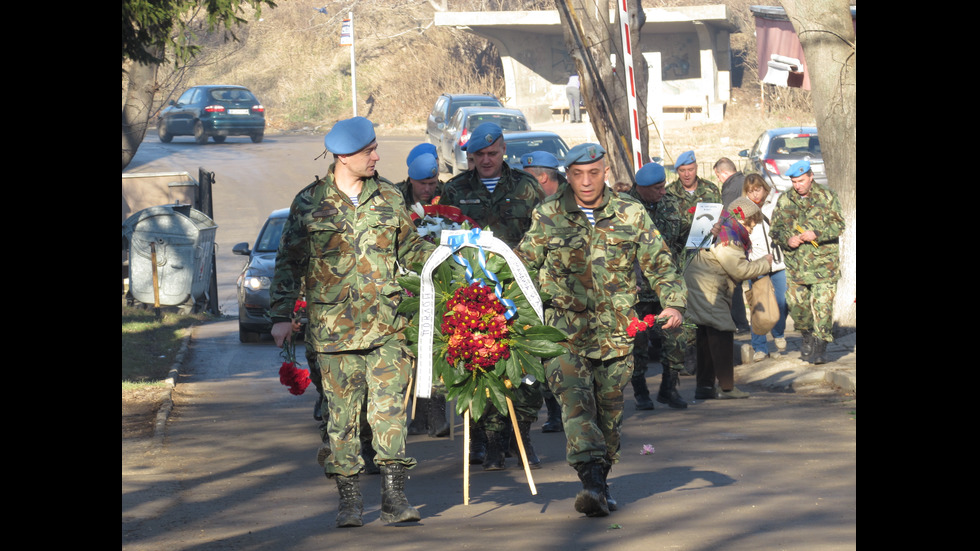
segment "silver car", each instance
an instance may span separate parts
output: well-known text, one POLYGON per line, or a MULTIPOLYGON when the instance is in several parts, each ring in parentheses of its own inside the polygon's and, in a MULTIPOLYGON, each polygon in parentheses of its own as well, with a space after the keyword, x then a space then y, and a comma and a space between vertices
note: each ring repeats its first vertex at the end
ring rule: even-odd
POLYGON ((525 116, 519 109, 480 107, 465 107, 459 109, 447 125, 443 134, 443 138, 439 151, 439 158, 444 161, 451 174, 455 175, 467 170, 466 152, 460 148, 467 143, 473 130, 482 123, 493 122, 499 125, 505 133, 512 131, 526 131, 529 127, 525 116))
POLYGON ((249 257, 237 279, 239 318, 239 338, 241 343, 251 343, 258 342, 262 334, 269 334, 272 324, 269 316, 270 296, 269 292, 281 235, 289 212, 287 207, 272 212, 260 231, 252 250, 246 242, 236 244, 232 250, 233 254, 249 257))
POLYGON ((757 172, 771 185, 784 192, 792 188, 792 181, 784 174, 793 163, 802 160, 809 160, 816 183, 826 186, 827 181, 821 149, 816 127, 797 127, 772 128, 761 135, 751 149, 739 151, 739 156, 748 158, 751 163, 752 171, 757 172))

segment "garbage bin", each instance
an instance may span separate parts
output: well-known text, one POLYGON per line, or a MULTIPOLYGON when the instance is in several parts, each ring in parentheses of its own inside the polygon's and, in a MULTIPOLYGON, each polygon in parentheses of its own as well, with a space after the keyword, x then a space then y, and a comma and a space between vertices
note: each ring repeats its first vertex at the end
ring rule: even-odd
POLYGON ((153 265, 151 244, 155 244, 155 251, 159 305, 164 306, 177 306, 196 303, 206 296, 209 286, 214 254, 214 245, 217 226, 208 216, 188 205, 165 205, 146 208, 132 215, 123 224, 123 236, 129 239, 129 289, 134 299, 145 304, 154 304, 153 265))

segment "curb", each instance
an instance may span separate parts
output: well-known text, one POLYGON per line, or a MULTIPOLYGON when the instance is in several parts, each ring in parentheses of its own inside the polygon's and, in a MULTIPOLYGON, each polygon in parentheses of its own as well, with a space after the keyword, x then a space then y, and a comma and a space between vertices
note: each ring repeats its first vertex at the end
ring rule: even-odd
POLYGON ((161 444, 164 434, 165 425, 173 408, 173 392, 176 385, 176 380, 189 347, 189 343, 197 326, 195 325, 188 328, 185 335, 182 340, 180 348, 175 356, 175 360, 169 371, 165 382, 169 388, 165 398, 157 414, 152 438, 155 444, 161 444))

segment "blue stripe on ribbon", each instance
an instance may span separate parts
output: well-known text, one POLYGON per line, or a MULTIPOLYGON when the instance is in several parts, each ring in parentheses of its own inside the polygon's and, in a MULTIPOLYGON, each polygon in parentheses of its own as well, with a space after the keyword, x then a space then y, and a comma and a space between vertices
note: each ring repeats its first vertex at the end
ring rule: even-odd
POLYGON ((480 228, 473 228, 468 233, 449 236, 447 240, 448 245, 454 253, 453 257, 456 262, 465 268, 467 284, 474 283, 472 268, 468 260, 460 254, 457 251, 467 244, 474 246, 478 252, 478 259, 481 270, 494 282, 494 292, 498 299, 506 308, 505 318, 509 320, 516 314, 516 306, 513 300, 502 298, 502 286, 496 275, 487 269, 485 252, 479 244, 480 228))

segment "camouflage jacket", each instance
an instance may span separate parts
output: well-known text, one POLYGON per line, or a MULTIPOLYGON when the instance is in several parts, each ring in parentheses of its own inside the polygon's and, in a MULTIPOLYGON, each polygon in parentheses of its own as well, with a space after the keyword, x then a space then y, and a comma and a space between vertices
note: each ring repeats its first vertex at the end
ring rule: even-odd
POLYGON ((594 210, 595 222, 594 228, 577 205, 571 187, 566 185, 562 194, 556 194, 534 211, 531 227, 515 251, 532 273, 536 270, 539 289, 550 297, 545 304, 545 323, 561 330, 569 337, 568 343, 572 353, 599 359, 617 358, 631 353, 633 341, 626 333, 637 300, 634 264, 638 260, 645 276, 651 281, 663 307, 674 307, 683 313, 686 303, 686 286, 676 270, 669 251, 643 207, 637 202, 606 189, 601 206, 594 210))
POLYGON ((283 230, 270 291, 270 312, 273 322, 288 321, 305 277, 307 309, 309 321, 307 337, 319 353, 373 349, 404 328, 408 319, 395 313, 402 296, 402 288, 396 281, 400 266, 407 266, 415 262, 424 263, 435 246, 420 237, 410 219, 401 194, 389 181, 378 177, 366 180, 359 195, 359 206, 355 207, 334 183, 332 165, 327 176, 302 189, 294 199, 283 230))
POLYGON ((802 197, 792 189, 780 195, 773 215, 770 234, 774 242, 781 246, 789 279, 797 283, 810 284, 821 282, 835 281, 840 278, 839 263, 839 238, 844 229, 844 221, 838 196, 830 189, 814 183, 807 197, 802 197), (805 242, 795 249, 788 247, 788 238, 801 233, 797 226, 804 230, 813 230, 817 237, 817 246, 805 242))
MULTIPOLYGON (((679 259, 683 258, 683 246, 687 236, 680 236, 685 219, 679 208, 675 197, 665 194, 658 203, 648 203, 643 200, 636 191, 636 185, 629 191, 629 196, 637 200, 645 207, 655 226, 660 233, 664 242, 669 248, 675 265, 680 266, 679 259)), ((637 264, 639 291, 639 300, 643 302, 656 302, 658 298, 637 264)))
POLYGON ((512 248, 519 242, 530 226, 532 210, 544 200, 544 193, 536 179, 530 174, 522 170, 512 168, 505 164, 501 176, 492 195, 480 179, 475 169, 461 173, 446 183, 439 204, 459 207, 463 214, 471 218, 484 229, 491 230, 495 236, 512 248))
POLYGON ((698 185, 694 193, 689 193, 684 188, 679 178, 666 186, 667 196, 674 198, 678 209, 682 216, 683 222, 676 237, 679 242, 670 245, 672 251, 684 252, 684 247, 691 229, 693 218, 693 212, 689 212, 692 207, 701 202, 712 203, 722 203, 721 193, 717 186, 711 182, 698 177, 697 179, 698 185))

